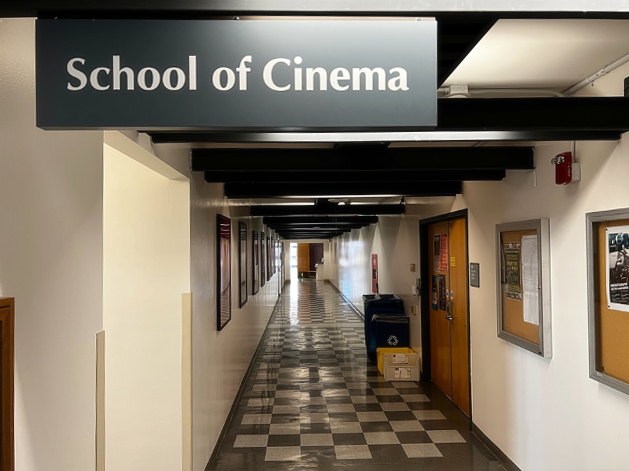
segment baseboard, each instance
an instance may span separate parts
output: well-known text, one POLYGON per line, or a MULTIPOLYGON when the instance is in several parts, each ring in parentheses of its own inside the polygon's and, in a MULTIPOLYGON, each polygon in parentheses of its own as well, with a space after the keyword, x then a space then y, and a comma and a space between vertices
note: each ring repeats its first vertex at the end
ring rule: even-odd
POLYGON ((492 441, 472 422, 472 431, 479 439, 498 459, 507 471, 521 471, 521 469, 492 441))
POLYGON ((228 426, 231 422, 236 414, 240 401, 244 393, 245 386, 250 376, 259 353, 262 346, 262 342, 264 338, 264 334, 268 328, 274 315, 280 301, 279 295, 272 313, 257 346, 248 368, 242 380, 235 398, 229 413, 223 425, 222 429, 211 456, 205 468, 205 471, 210 471, 215 465, 227 432, 228 426))
POLYGON ((327 280, 332 287, 336 290, 349 305, 355 312, 364 322, 365 319, 364 314, 349 300, 339 288, 335 285, 331 281, 327 280))

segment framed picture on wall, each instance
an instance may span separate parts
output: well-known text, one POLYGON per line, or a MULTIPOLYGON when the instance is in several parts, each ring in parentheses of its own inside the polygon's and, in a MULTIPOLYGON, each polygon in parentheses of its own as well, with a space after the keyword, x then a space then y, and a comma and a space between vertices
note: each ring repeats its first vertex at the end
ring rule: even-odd
POLYGON ((246 304, 248 295, 247 290, 247 238, 248 240, 247 224, 239 221, 239 283, 240 308, 246 304))
POLYGON ((629 270, 629 208, 598 212, 586 213, 588 286, 589 340, 589 378, 629 395, 629 363, 627 359, 629 352, 629 270))
POLYGON ((275 262, 275 237, 271 237, 271 275, 275 275, 275 271, 276 267, 275 262))
POLYGON ((252 294, 256 294, 259 290, 260 274, 260 248, 259 243, 258 232, 254 230, 252 233, 252 294))
POLYGON ((552 358, 551 332, 550 271, 550 223, 547 218, 527 221, 501 224, 496 225, 497 290, 498 320, 498 337, 545 358, 552 358))
POLYGON ((272 275, 271 260, 271 245, 272 237, 268 236, 266 242, 266 277, 267 281, 271 279, 272 275))
POLYGON ((228 218, 219 214, 217 217, 217 277, 217 330, 221 331, 231 319, 231 220, 228 218))
POLYGON ((266 282, 266 253, 265 236, 265 232, 263 231, 261 232, 260 243, 260 286, 264 286, 266 282))

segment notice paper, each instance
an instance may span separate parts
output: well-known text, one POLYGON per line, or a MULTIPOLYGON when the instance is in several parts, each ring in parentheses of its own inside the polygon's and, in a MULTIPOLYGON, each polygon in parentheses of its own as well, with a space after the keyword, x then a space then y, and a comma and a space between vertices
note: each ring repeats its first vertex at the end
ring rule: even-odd
POLYGON ((408 364, 408 355, 404 354, 393 354, 393 363, 396 364, 408 364))
POLYGON ((521 279, 521 269, 520 264, 521 250, 520 243, 509 243, 504 246, 505 266, 505 294, 507 298, 518 300, 522 300, 521 279))
POLYGON ((629 312, 629 255, 627 251, 629 248, 629 226, 615 226, 606 228, 606 283, 607 301, 609 309, 629 312))
POLYGON ((524 321, 535 325, 539 325, 539 269, 538 244, 538 240, 536 235, 522 236, 522 273, 523 295, 523 313, 524 321))

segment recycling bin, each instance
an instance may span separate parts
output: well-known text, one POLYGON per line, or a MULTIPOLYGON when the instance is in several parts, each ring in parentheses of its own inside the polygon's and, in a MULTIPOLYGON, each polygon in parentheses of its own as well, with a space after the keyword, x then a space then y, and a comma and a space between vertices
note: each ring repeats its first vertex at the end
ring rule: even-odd
POLYGON ((409 317, 405 315, 385 315, 380 314, 372 316, 372 328, 375 332, 376 344, 376 348, 387 347, 409 347, 410 340, 409 331, 409 317))
POLYGON ((373 316, 378 315, 387 316, 385 315, 398 316, 404 314, 404 308, 402 299, 398 296, 393 294, 368 294, 363 296, 364 309, 365 319, 364 328, 366 349, 369 359, 376 361, 377 341, 375 335, 375 329, 373 329, 373 316))

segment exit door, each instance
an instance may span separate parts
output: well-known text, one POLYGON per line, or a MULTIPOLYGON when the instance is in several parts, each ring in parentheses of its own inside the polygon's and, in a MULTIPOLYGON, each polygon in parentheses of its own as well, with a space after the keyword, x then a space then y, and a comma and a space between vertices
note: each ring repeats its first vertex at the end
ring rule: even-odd
POLYGON ((470 412, 470 390, 468 326, 467 258, 466 219, 463 217, 429 224, 427 234, 428 239, 429 291, 430 357, 431 381, 464 412, 469 416, 470 412))

